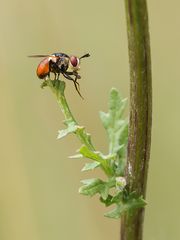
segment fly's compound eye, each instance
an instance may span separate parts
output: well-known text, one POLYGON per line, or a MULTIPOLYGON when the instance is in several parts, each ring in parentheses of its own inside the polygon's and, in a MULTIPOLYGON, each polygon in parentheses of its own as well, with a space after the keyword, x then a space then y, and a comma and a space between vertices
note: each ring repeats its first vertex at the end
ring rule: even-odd
POLYGON ((77 67, 79 63, 79 59, 77 57, 73 56, 71 56, 70 59, 70 63, 71 63, 73 67, 77 67))

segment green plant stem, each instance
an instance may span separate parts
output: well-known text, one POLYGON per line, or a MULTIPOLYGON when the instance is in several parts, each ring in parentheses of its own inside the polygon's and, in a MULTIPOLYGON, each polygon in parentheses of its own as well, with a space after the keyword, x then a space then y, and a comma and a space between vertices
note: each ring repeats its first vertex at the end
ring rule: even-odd
MULTIPOLYGON (((63 114, 64 114, 65 120, 64 122, 66 126, 73 126, 77 127, 75 131, 73 131, 79 139, 81 143, 87 147, 91 152, 95 151, 95 149, 91 141, 90 134, 89 134, 85 131, 84 127, 79 126, 71 112, 67 102, 64 94, 65 86, 65 82, 57 80, 51 81, 53 80, 47 80, 43 82, 42 87, 48 86, 55 95, 57 99, 58 104, 63 114)), ((113 173, 111 168, 109 165, 108 161, 105 161, 101 162, 101 167, 108 177, 112 177, 114 173, 113 173)))
MULTIPOLYGON (((64 115, 65 119, 65 123, 67 126, 69 122, 70 123, 74 125, 78 125, 78 124, 75 119, 71 112, 64 94, 65 86, 65 82, 57 80, 55 81, 47 80, 46 83, 47 87, 48 85, 52 91, 56 96, 58 104, 61 110, 64 115)), ((96 150, 95 149, 90 139, 90 136, 84 131, 80 131, 82 132, 77 132, 76 134, 81 142, 82 143, 88 147, 88 149, 92 150, 96 150)))
MULTIPOLYGON (((145 198, 147 178, 149 157, 150 157, 151 128, 152 116, 152 93, 151 70, 150 47, 147 6, 146 0, 125 0, 126 13, 128 37, 129 58, 130 66, 130 119, 129 126, 128 149, 128 155, 126 172, 126 176, 130 192, 135 191, 140 195, 141 195, 145 198)), ((124 215, 121 221, 121 240, 142 240, 144 213, 144 209, 139 209, 135 211, 124 215)))

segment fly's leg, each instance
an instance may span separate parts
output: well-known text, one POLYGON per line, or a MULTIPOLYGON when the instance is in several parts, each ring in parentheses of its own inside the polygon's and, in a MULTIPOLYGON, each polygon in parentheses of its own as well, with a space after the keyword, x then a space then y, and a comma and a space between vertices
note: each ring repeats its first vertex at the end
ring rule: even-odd
POLYGON ((59 80, 60 74, 59 72, 57 75, 57 80, 59 80))
POLYGON ((78 82, 77 83, 78 76, 81 77, 79 75, 74 78, 76 79, 74 79, 68 75, 75 75, 71 72, 65 72, 67 73, 62 73, 64 77, 68 79, 68 80, 72 80, 74 84, 76 90, 82 99, 84 99, 81 94, 80 91, 80 86, 78 82))
POLYGON ((74 85, 76 90, 82 99, 84 99, 81 94, 80 91, 80 86, 78 82, 77 81, 78 78, 76 77, 73 82, 74 82, 74 85))
POLYGON ((54 75, 54 82, 57 78, 57 74, 54 72, 53 71, 54 75))
MULTIPOLYGON (((77 82, 78 79, 81 79, 81 76, 75 71, 74 72, 68 72, 66 71, 66 73, 69 76, 69 75, 72 75, 75 76, 75 79, 73 79, 73 81, 76 86, 75 87, 77 88, 78 85, 78 89, 80 93, 80 86, 79 83, 77 82)), ((72 78, 71 79, 72 79, 72 78)), ((77 89, 76 89, 77 90, 77 89)))
POLYGON ((81 79, 81 77, 76 71, 72 72, 66 72, 68 71, 64 72, 68 75, 72 75, 76 77, 78 78, 76 79, 81 79))

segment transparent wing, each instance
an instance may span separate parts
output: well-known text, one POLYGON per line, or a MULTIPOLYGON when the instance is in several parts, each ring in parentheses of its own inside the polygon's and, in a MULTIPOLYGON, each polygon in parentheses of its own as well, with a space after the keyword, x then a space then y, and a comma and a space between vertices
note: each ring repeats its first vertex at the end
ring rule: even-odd
POLYGON ((48 57, 52 55, 30 55, 27 57, 39 58, 44 57, 48 57))

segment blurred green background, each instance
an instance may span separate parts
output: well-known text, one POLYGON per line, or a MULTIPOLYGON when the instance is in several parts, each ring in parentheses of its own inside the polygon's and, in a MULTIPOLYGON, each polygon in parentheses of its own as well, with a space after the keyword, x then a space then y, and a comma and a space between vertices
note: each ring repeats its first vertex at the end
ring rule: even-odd
MULTIPOLYGON (((0 61, 1 76, 0 99, 1 118, 0 185, 0 240, 55 240, 59 239, 94 240, 119 240, 119 221, 108 219, 102 216, 106 209, 98 202, 96 197, 91 199, 78 194, 79 180, 90 176, 80 172, 84 162, 83 160, 68 159, 81 144, 72 135, 60 141, 56 139, 58 129, 63 128, 63 116, 59 110, 54 97, 48 89, 40 90, 40 81, 36 76, 35 70, 40 59, 29 59, 26 55, 37 54, 48 54, 54 52, 63 52, 80 56, 88 51, 92 58, 84 59, 82 66, 81 93, 85 97, 84 101, 78 96, 71 81, 67 81, 66 94, 72 110, 79 123, 85 125, 88 131, 92 134, 94 143, 99 150, 107 153, 107 138, 98 116, 98 110, 106 111, 109 90, 113 87, 117 87, 124 97, 129 96, 129 77, 126 26, 124 6, 124 2, 119 0, 105 1, 61 0, 57 1, 37 0, 25 1, 21 0, 1 1, 0 28, 1 32, 0 45, 1 56, 0 61)), ((179 191, 178 187, 180 163, 179 159, 180 113, 179 107, 180 97, 180 76, 179 67, 180 51, 179 47, 180 39, 180 4, 179 0, 169 1, 162 1, 148 0, 150 24, 153 74, 153 127, 151 159, 149 172, 147 197, 148 205, 146 209, 144 240, 159 240, 180 239, 179 222, 179 191)), ((90 177, 97 176, 95 171, 90 177)))

